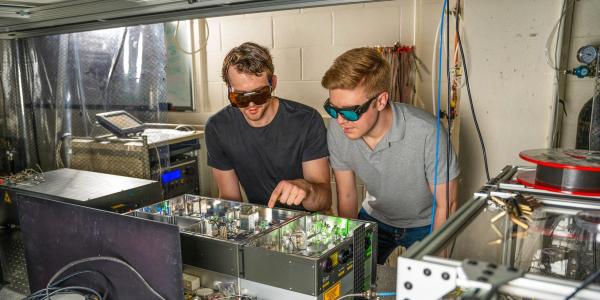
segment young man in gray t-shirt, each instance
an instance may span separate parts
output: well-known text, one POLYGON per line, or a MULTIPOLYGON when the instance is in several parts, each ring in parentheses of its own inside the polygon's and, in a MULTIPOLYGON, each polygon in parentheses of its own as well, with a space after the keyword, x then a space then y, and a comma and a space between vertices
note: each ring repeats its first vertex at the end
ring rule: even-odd
POLYGON ((339 215, 343 217, 356 218, 358 202, 355 185, 355 175, 364 180, 367 190, 367 194, 357 218, 378 222, 379 227, 378 242, 378 263, 383 264, 391 252, 398 246, 410 247, 413 243, 422 239, 431 231, 434 191, 436 195, 435 217, 433 221, 433 228, 437 228, 445 222, 447 213, 455 210, 456 183, 459 172, 455 155, 451 150, 449 162, 446 153, 447 134, 442 128, 439 138, 436 175, 436 120, 431 114, 406 104, 389 102, 388 86, 391 79, 390 68, 386 60, 375 50, 367 48, 356 48, 348 51, 337 58, 322 79, 322 85, 329 90, 329 97, 323 107, 332 118, 328 132, 328 144, 331 164, 336 179, 339 215), (448 184, 450 199, 445 195, 448 184), (449 178, 445 173, 449 164, 449 178))

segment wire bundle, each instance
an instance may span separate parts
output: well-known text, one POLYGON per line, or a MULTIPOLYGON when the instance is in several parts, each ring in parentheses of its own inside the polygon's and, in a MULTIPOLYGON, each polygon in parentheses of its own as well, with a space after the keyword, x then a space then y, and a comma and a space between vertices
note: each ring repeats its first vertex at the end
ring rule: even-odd
POLYGON ((390 98, 394 101, 414 104, 414 100, 416 92, 416 80, 418 59, 415 54, 415 46, 406 46, 398 43, 391 47, 375 47, 373 48, 379 51, 387 61, 391 67, 392 75, 390 86, 390 98))
POLYGON ((74 266, 90 262, 99 261, 112 262, 124 266, 136 276, 147 290, 151 292, 157 299, 164 300, 165 298, 155 291, 136 269, 126 262, 120 259, 114 257, 100 256, 95 257, 90 257, 74 261, 64 266, 52 276, 45 288, 35 292, 23 300, 42 300, 51 299, 50 297, 60 294, 76 293, 83 295, 90 295, 95 296, 97 300, 105 300, 108 293, 108 285, 110 284, 110 280, 102 273, 97 271, 86 270, 73 273, 60 278, 58 277, 74 266), (99 292, 91 288, 80 286, 75 286, 59 287, 60 284, 73 277, 86 273, 90 273, 98 275, 104 278, 106 284, 104 294, 101 296, 99 292))
POLYGON ((72 294, 74 293, 82 295, 94 295, 99 300, 105 300, 108 293, 106 287, 105 289, 104 295, 101 296, 99 292, 93 289, 87 287, 79 286, 73 286, 59 287, 60 284, 64 282, 73 277, 84 274, 88 273, 97 274, 103 277, 108 285, 108 279, 102 274, 96 271, 85 270, 68 275, 60 279, 53 283, 49 284, 46 288, 39 290, 25 298, 24 300, 45 300, 57 295, 68 294, 72 294))
POLYGON ((33 184, 38 184, 45 181, 44 174, 41 167, 37 166, 39 170, 31 169, 26 169, 18 173, 7 176, 1 176, 0 179, 2 181, 6 184, 16 184, 26 182, 33 184))

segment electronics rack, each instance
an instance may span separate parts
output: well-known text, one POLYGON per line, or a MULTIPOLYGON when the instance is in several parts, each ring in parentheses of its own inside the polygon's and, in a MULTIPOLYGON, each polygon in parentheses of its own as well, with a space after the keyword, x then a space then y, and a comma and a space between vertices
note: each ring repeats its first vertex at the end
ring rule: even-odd
POLYGON ((336 299, 341 295, 369 289, 375 281, 376 264, 375 255, 377 228, 374 223, 322 215, 282 209, 273 209, 259 205, 188 195, 183 195, 167 201, 139 209, 131 213, 135 216, 178 225, 181 233, 184 272, 193 275, 203 287, 214 288, 220 293, 223 286, 227 286, 235 292, 259 299, 336 299))
POLYGON ((199 157, 200 141, 203 132, 197 131, 183 131, 166 128, 151 128, 147 127, 137 136, 123 138, 112 135, 99 136, 94 138, 76 137, 71 142, 72 156, 70 160, 70 167, 77 169, 131 177, 155 180, 161 182, 163 200, 187 193, 198 194, 200 190, 199 175, 199 157))

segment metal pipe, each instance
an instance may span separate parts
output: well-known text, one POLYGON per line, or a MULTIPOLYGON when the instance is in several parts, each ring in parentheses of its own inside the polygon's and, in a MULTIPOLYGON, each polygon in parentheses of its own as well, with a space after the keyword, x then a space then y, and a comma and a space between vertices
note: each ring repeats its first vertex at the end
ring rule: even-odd
POLYGON ((473 216, 481 210, 486 204, 486 199, 483 197, 477 197, 469 201, 452 216, 447 221, 443 226, 435 231, 423 240, 414 244, 401 256, 408 258, 417 259, 421 259, 426 255, 432 255, 441 249, 453 236, 471 220, 473 216))

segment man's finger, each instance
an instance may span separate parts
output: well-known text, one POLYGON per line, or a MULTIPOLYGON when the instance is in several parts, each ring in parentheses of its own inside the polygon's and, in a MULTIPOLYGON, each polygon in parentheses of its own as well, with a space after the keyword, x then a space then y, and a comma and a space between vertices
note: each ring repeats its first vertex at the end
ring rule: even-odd
POLYGON ((282 186, 282 182, 280 182, 273 191, 269 200, 268 205, 269 208, 273 208, 281 194, 282 186))
POLYGON ((305 194, 304 190, 299 189, 299 191, 294 199, 294 205, 300 205, 305 198, 306 196, 306 192, 305 194))
POLYGON ((293 187, 294 186, 287 183, 282 182, 282 190, 279 200, 282 203, 287 203, 292 189, 293 187))
POLYGON ((296 187, 294 186, 293 185, 289 196, 286 202, 288 206, 289 205, 294 205, 299 193, 299 189, 296 187))

